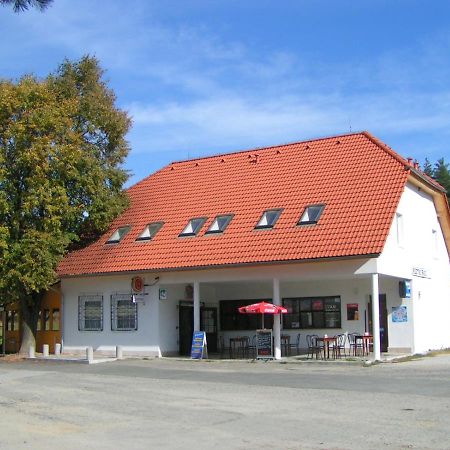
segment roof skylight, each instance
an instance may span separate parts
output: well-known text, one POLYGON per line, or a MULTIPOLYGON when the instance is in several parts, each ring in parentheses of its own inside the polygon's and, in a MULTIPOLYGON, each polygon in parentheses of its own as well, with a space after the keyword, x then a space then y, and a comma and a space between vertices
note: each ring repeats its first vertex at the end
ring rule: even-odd
POLYGON ((220 215, 216 216, 216 217, 207 231, 206 234, 215 233, 220 233, 224 232, 224 231, 230 222, 233 216, 232 214, 227 214, 229 215, 220 215))
POLYGON ((315 223, 317 223, 325 207, 325 205, 324 205, 318 204, 320 205, 310 205, 306 207, 297 225, 317 224, 315 223))
POLYGON ((282 211, 282 209, 275 209, 271 210, 266 210, 263 214, 255 228, 257 229, 268 228, 273 228, 280 215, 282 211))
POLYGON ((154 222, 156 223, 151 223, 147 225, 146 226, 142 232, 138 237, 136 240, 139 241, 144 241, 153 239, 156 234, 161 228, 164 224, 161 222, 154 222))
POLYGON ((119 227, 111 236, 106 243, 108 244, 115 243, 119 243, 128 232, 131 228, 128 224, 127 226, 119 227))
POLYGON ((194 236, 198 233, 205 222, 207 218, 192 218, 194 219, 190 219, 188 223, 184 229, 179 235, 180 236, 194 236))

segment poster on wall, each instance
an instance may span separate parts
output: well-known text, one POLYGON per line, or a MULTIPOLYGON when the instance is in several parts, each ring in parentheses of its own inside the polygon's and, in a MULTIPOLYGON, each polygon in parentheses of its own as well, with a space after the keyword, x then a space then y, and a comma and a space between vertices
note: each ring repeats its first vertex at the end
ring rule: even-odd
POLYGON ((395 306, 397 307, 392 307, 392 322, 398 323, 401 322, 407 322, 407 307, 405 306, 395 306))
POLYGON ((354 320, 359 320, 359 304, 355 303, 351 303, 347 304, 347 320, 351 321, 354 320))

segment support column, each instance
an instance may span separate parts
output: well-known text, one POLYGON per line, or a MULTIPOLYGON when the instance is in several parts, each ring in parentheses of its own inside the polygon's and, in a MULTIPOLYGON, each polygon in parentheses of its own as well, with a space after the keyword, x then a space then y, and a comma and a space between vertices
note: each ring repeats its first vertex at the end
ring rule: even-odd
POLYGON ((193 284, 193 310, 194 318, 194 331, 200 331, 200 283, 196 280, 193 284))
POLYGON ((380 332, 379 309, 379 277, 376 273, 372 275, 372 312, 373 352, 373 359, 376 361, 381 359, 381 351, 380 332))
MULTIPOLYGON (((277 314, 273 316, 273 323, 274 345, 274 356, 277 360, 281 359, 281 324, 280 320, 281 318, 281 314, 277 314)), ((273 278, 273 302, 276 306, 281 304, 279 279, 273 278)))

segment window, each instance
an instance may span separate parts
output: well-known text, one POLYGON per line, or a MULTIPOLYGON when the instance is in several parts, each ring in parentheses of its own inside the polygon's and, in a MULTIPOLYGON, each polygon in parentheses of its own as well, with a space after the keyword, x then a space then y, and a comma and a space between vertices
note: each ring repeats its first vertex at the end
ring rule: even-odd
POLYGON ((337 328, 341 328, 341 300, 339 296, 334 297, 322 297, 300 298, 289 298, 283 299, 283 305, 288 309, 288 313, 283 315, 283 327, 286 329, 301 329, 337 328))
POLYGON ((216 217, 207 231, 206 234, 217 233, 223 233, 233 217, 233 215, 220 215, 216 217))
POLYGON ((19 329, 19 318, 18 311, 13 310, 9 310, 7 311, 6 322, 7 322, 6 327, 7 331, 18 331, 19 329))
POLYGON ((303 212, 301 217, 297 225, 301 225, 316 224, 318 221, 325 207, 325 205, 308 205, 303 212))
POLYGON ((60 329, 60 310, 58 309, 53 309, 52 312, 52 330, 55 331, 59 331, 60 329))
POLYGON ((79 331, 103 331, 103 296, 99 294, 93 294, 91 295, 85 295, 79 296, 79 331))
POLYGON ((129 226, 124 226, 119 228, 111 235, 111 236, 106 243, 110 244, 113 243, 119 243, 128 232, 129 231, 131 227, 129 226))
POLYGON ((404 237, 403 219, 403 215, 399 213, 396 213, 396 233, 397 243, 399 247, 403 247, 404 237))
POLYGON ((37 331, 41 331, 42 329, 42 310, 39 310, 38 314, 37 325, 37 331))
POLYGON ((190 219, 188 223, 184 229, 180 234, 179 236, 194 236, 198 233, 205 222, 207 218, 192 218, 194 219, 190 219))
POLYGON ((272 210, 266 210, 263 214, 255 228, 258 229, 262 229, 273 228, 281 213, 282 209, 274 209, 272 210))
POLYGON ((136 240, 139 241, 145 241, 153 239, 156 234, 161 228, 164 224, 161 222, 154 222, 156 223, 151 223, 146 226, 143 231, 138 237, 136 240))
POLYGON ((114 331, 132 331, 137 330, 137 304, 133 302, 130 293, 116 293, 111 296, 111 329, 114 331))
POLYGON ((44 318, 44 329, 45 331, 49 331, 50 329, 50 310, 48 309, 44 309, 43 320, 44 318))
MULTIPOLYGON (((243 330, 255 330, 261 328, 262 320, 262 314, 241 314, 238 310, 239 307, 248 305, 262 301, 258 299, 254 299, 252 300, 223 300, 219 302, 220 319, 221 329, 222 331, 243 330)), ((272 328, 273 324, 273 315, 267 313, 264 318, 264 324, 266 328, 272 328)))

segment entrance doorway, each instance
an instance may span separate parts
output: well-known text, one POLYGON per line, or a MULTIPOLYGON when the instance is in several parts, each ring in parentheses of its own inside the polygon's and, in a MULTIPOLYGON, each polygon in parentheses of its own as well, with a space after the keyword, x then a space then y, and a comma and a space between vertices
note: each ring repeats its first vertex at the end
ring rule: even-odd
MULTIPOLYGON (((179 351, 180 355, 189 355, 191 351, 192 338, 194 330, 193 309, 193 305, 189 304, 179 303, 179 351)), ((200 306, 200 327, 201 331, 205 331, 206 335, 208 352, 213 353, 217 352, 217 341, 218 337, 217 322, 217 308, 200 306)))
MULTIPOLYGON (((380 338, 381 352, 388 352, 388 319, 386 299, 386 294, 379 294, 379 312, 380 334, 380 338)), ((372 306, 372 302, 371 297, 368 304, 368 330, 373 336, 372 306)))

